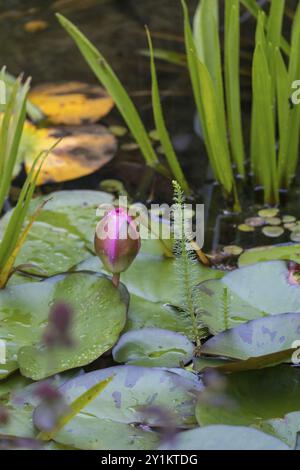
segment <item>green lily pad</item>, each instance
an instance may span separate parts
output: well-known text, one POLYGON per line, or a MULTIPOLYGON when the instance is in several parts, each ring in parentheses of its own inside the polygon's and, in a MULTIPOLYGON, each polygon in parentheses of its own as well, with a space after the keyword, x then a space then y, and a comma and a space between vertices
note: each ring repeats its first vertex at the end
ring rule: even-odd
POLYGON ((297 243, 299 243, 300 241, 300 230, 298 226, 297 228, 293 230, 290 236, 291 241, 297 243))
POLYGON ((173 414, 176 426, 185 428, 195 423, 194 411, 196 395, 201 385, 194 374, 176 369, 167 370, 132 366, 119 366, 88 373, 67 382, 60 389, 67 403, 70 403, 95 384, 109 377, 114 378, 101 393, 60 431, 54 437, 56 442, 82 449, 123 449, 152 449, 157 447, 159 443, 159 434, 150 427, 158 428, 163 427, 166 423, 158 423, 156 415, 147 414, 147 409, 160 409, 173 414))
POLYGON ((267 224, 271 226, 280 226, 282 222, 282 220, 278 217, 270 217, 266 219, 267 224))
POLYGON ((292 223, 296 222, 296 217, 289 215, 284 215, 282 218, 282 222, 285 224, 292 223))
POLYGON ((249 233, 254 232, 255 230, 255 228, 253 226, 245 224, 242 224, 238 225, 238 230, 242 232, 249 233))
POLYGON ((196 407, 196 416, 199 424, 203 426, 219 424, 240 426, 240 425, 257 427, 284 440, 292 446, 295 441, 296 435, 300 428, 300 406, 299 402, 300 384, 300 370, 286 365, 276 366, 258 371, 252 371, 242 372, 226 376, 226 390, 215 393, 211 402, 200 400, 196 407), (296 413, 293 417, 293 423, 291 423, 291 413, 296 413), (281 420, 281 426, 273 420, 281 420), (285 416, 290 416, 290 420, 286 420, 285 416), (292 436, 288 435, 292 432, 292 436))
POLYGON ((289 450, 289 447, 281 441, 269 435, 257 430, 240 426, 215 425, 195 429, 179 433, 172 443, 162 445, 159 449, 164 450, 224 450, 289 450))
MULTIPOLYGON (((15 265, 32 264, 33 268, 25 268, 29 271, 41 272, 45 275, 50 276, 66 271, 89 256, 93 247, 93 239, 97 220, 96 209, 101 204, 111 204, 113 200, 112 196, 106 193, 95 191, 76 190, 78 191, 60 191, 42 198, 48 201, 41 212, 38 219, 34 224, 24 245, 16 260, 15 265)), ((9 211, 0 221, 0 239, 11 214, 9 211)), ((27 279, 13 276, 9 284, 19 283, 27 279)), ((42 199, 38 198, 31 203, 31 212, 35 209, 42 199)))
POLYGON ((227 255, 232 256, 238 256, 243 252, 243 248, 239 246, 233 245, 228 245, 230 246, 225 246, 222 251, 227 255))
POLYGON ((5 340, 7 344, 7 363, 1 366, 1 374, 2 378, 20 367, 22 374, 36 380, 52 375, 58 372, 90 363, 115 344, 125 324, 128 298, 122 288, 118 291, 105 276, 91 273, 77 273, 54 277, 41 282, 8 287, 0 292, 0 339, 5 340), (74 320, 71 332, 74 342, 74 347, 68 349, 64 348, 55 349, 51 354, 42 346, 41 339, 47 324, 50 306, 57 301, 65 301, 74 308, 74 320))
POLYGON ((284 233, 284 229, 283 227, 271 226, 265 226, 264 228, 263 226, 262 232, 266 237, 273 238, 277 238, 283 235, 284 233))
POLYGON ((258 212, 258 215, 263 218, 269 218, 276 217, 279 213, 279 209, 275 208, 269 208, 267 209, 263 209, 258 212))
POLYGON ((261 247, 250 249, 244 252, 239 258, 239 265, 240 267, 248 265, 266 261, 279 260, 287 260, 294 261, 300 264, 300 245, 292 244, 288 244, 284 245, 280 245, 261 247))
MULTIPOLYGON (((141 252, 127 271, 121 275, 121 279, 126 286, 130 294, 130 304, 125 331, 134 330, 141 328, 161 328, 189 335, 191 327, 185 316, 181 314, 178 308, 182 302, 180 294, 178 274, 176 265, 173 259, 168 259, 163 256, 159 255, 141 252)), ((215 279, 223 276, 223 272, 205 267, 197 263, 194 267, 196 275, 197 282, 202 282, 208 279, 215 279)), ((79 265, 78 269, 85 269, 100 273, 102 269, 101 263, 97 257, 91 257, 85 262, 79 265)))
POLYGON ((300 312, 300 286, 289 284, 289 272, 286 263, 282 261, 270 261, 240 268, 227 274, 220 280, 211 280, 203 283, 198 286, 201 301, 199 306, 203 320, 213 334, 235 327, 242 323, 268 315, 274 315, 289 312, 300 312))
POLYGON ((171 331, 155 328, 145 328, 143 329, 130 331, 121 336, 120 340, 113 349, 113 357, 116 362, 151 367, 178 367, 182 364, 186 364, 191 361, 193 355, 194 345, 184 336, 178 333, 171 331))
MULTIPOLYGON (((286 313, 288 314, 275 315, 257 319, 223 332, 208 340, 201 348, 201 353, 211 355, 243 360, 269 355, 281 351, 288 351, 292 349, 293 343, 299 339, 300 331, 300 313, 286 313)), ((290 354, 290 361, 292 358, 290 354)))

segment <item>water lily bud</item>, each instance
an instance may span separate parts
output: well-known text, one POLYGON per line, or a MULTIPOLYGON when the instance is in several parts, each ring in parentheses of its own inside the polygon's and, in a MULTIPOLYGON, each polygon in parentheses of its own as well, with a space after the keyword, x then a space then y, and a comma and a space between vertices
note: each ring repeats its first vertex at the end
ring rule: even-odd
POLYGON ((141 243, 140 236, 134 221, 128 214, 126 210, 121 208, 116 208, 106 214, 98 224, 96 230, 94 245, 97 256, 100 258, 105 268, 115 275, 119 274, 127 269, 133 261, 139 252, 141 243))

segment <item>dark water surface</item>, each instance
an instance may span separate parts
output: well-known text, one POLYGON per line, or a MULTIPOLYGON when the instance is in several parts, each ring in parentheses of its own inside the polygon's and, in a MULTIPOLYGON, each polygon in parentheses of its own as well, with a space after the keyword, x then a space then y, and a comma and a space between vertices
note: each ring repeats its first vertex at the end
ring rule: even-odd
MULTIPOLYGON (((59 11, 74 22, 92 41, 101 51, 110 63, 131 95, 142 115, 148 130, 153 128, 150 94, 149 59, 138 52, 147 47, 144 25, 148 25, 153 36, 155 47, 184 52, 182 11, 179 0, 39 0, 5 0, 0 7, 0 63, 6 65, 9 72, 16 75, 22 72, 33 77, 33 85, 48 82, 78 80, 94 83, 98 83, 72 41, 58 23, 54 14, 59 11), (26 22, 40 20, 48 22, 48 28, 41 32, 29 33, 25 31, 26 22)), ((202 186, 206 170, 206 158, 201 144, 193 131, 195 109, 189 79, 185 68, 157 60, 159 80, 168 127, 177 147, 178 153, 193 185, 197 188, 202 186)), ((121 118, 114 111, 103 123, 123 124, 121 118)), ((198 0, 189 0, 191 12, 195 10, 198 0)), ((161 192, 158 197, 164 198, 164 188, 160 188, 161 192)), ((129 181, 132 174, 127 174, 129 181)))

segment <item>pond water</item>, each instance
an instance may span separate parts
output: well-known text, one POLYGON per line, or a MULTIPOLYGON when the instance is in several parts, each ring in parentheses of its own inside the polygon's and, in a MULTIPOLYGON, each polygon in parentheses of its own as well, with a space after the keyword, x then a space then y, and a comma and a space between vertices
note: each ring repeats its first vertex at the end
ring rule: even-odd
MULTIPOLYGON (((101 51, 110 63, 130 93, 138 107, 149 130, 153 129, 150 95, 149 59, 141 55, 140 51, 147 48, 144 24, 148 25, 155 39, 155 47, 180 51, 184 50, 182 35, 183 24, 180 4, 173 0, 59 0, 54 1, 22 0, 8 0, 0 10, 0 37, 1 45, 0 60, 12 74, 16 75, 22 72, 33 77, 33 85, 48 82, 79 80, 93 83, 97 82, 71 40, 57 22, 54 13, 58 11, 74 22, 92 41, 101 51), (40 32, 32 33, 26 32, 26 23, 38 20, 47 21, 47 28, 40 32)), ((185 68, 159 61, 157 65, 161 92, 164 98, 164 107, 170 132, 178 144, 177 148, 197 187, 201 186, 206 160, 197 140, 193 134, 194 108, 189 80, 185 68)), ((121 119, 116 112, 103 121, 121 124, 121 119)), ((193 11, 198 0, 191 0, 190 5, 193 11)))

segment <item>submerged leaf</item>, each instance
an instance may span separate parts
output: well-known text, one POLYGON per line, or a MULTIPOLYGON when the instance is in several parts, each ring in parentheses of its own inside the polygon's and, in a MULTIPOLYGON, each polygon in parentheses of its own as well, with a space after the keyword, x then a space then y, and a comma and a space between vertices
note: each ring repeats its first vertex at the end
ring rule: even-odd
POLYGON ((23 150, 23 156, 25 160, 26 171, 29 172, 33 162, 33 147, 35 151, 41 148, 50 147, 59 138, 63 139, 49 155, 41 171, 37 180, 38 185, 49 183, 66 181, 82 177, 90 174, 98 170, 113 158, 117 149, 117 142, 114 136, 104 127, 100 125, 91 125, 87 126, 72 126, 60 128, 55 128, 35 129, 32 125, 30 131, 34 141, 29 148, 23 150))
POLYGON ((99 86, 78 82, 68 82, 61 84, 45 84, 35 87, 30 93, 30 99, 32 103, 39 107, 53 124, 81 125, 90 122, 94 123, 110 112, 114 105, 112 98, 106 93, 104 89, 99 86))

